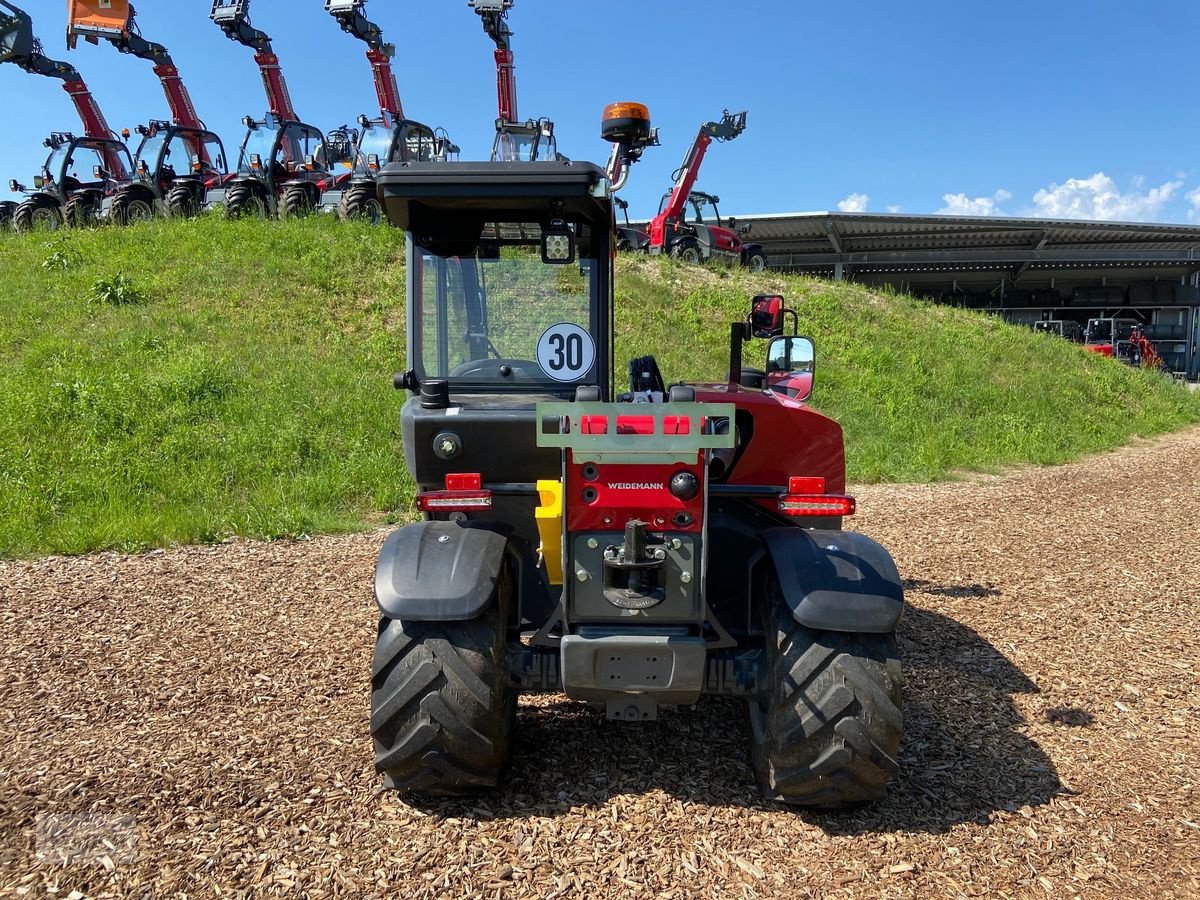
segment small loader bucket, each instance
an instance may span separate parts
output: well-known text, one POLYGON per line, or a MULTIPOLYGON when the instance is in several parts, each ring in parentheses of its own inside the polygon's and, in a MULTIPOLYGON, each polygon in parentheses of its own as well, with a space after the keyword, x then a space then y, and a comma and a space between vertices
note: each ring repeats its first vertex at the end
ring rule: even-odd
POLYGON ((34 37, 31 17, 6 2, 0 2, 0 62, 30 56, 34 48, 34 37))
POLYGON ((67 34, 68 46, 73 48, 78 38, 82 37, 90 42, 95 43, 102 37, 127 37, 129 33, 130 7, 130 0, 68 0, 68 23, 67 34))

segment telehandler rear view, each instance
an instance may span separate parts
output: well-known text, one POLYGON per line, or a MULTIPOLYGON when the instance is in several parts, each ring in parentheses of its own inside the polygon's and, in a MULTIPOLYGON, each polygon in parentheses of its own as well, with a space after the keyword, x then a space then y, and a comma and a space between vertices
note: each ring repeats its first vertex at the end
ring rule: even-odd
POLYGON ((900 579, 889 553, 868 537, 839 528, 856 503, 846 495, 842 429, 807 404, 814 378, 814 348, 779 295, 756 297, 746 319, 731 324, 729 371, 720 384, 668 385, 650 356, 632 361, 629 390, 618 387, 613 338, 613 184, 650 139, 649 115, 635 103, 610 106, 602 134, 619 148, 608 170, 583 162, 412 163, 384 169, 379 195, 390 220, 408 233, 408 368, 395 383, 410 394, 401 414, 405 458, 424 520, 395 530, 381 549, 374 586, 381 614, 373 666, 371 727, 377 768, 391 788, 416 794, 457 794, 495 786, 507 762, 519 692, 559 691, 604 709, 609 720, 653 720, 663 706, 691 706, 704 694, 740 697, 748 706, 753 762, 765 796, 805 806, 842 807, 879 798, 894 773, 902 729, 900 666, 894 633, 905 606, 900 579), (745 343, 767 341, 761 370, 741 365, 745 343))

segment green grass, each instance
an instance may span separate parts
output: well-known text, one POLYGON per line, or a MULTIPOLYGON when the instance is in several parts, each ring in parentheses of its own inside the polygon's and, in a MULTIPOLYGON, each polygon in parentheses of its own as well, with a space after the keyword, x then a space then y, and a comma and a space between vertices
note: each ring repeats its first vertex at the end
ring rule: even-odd
MULTIPOLYGON (((404 365, 403 236, 395 231, 318 220, 267 224, 208 220, 56 235, 0 236, 0 348, 0 557, 220 540, 230 535, 277 537, 359 529, 409 516, 413 489, 402 462, 397 421, 402 397, 390 388, 390 375, 404 365)), ((618 360, 652 351, 669 379, 721 379, 726 366, 728 322, 744 315, 751 292, 784 291, 818 344, 817 406, 844 423, 853 481, 930 480, 1022 463, 1054 463, 1200 420, 1200 398, 1151 376, 984 316, 815 280, 688 269, 665 260, 621 260, 618 272, 618 360)), ((761 341, 747 349, 747 366, 766 350, 761 341)))

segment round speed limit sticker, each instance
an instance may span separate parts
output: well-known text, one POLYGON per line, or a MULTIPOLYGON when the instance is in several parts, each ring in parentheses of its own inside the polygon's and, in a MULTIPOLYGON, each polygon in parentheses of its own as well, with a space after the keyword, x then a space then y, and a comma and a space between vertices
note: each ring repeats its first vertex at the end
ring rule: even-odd
POLYGON ((553 380, 564 382, 577 380, 591 370, 596 356, 594 341, 588 331, 573 323, 558 323, 550 327, 542 334, 537 347, 537 362, 542 371, 553 380))

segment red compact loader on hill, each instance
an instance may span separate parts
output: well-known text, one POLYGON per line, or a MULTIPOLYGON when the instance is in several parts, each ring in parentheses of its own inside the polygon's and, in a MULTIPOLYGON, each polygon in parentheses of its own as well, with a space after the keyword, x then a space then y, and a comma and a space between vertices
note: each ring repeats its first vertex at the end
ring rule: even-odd
POLYGON ((50 59, 43 52, 41 42, 35 38, 30 17, 7 0, 0 0, 0 63, 12 62, 32 74, 59 79, 75 106, 84 127, 83 137, 69 132, 54 132, 43 142, 50 152, 31 191, 14 179, 9 183, 10 191, 29 195, 13 211, 13 225, 18 230, 26 231, 36 228, 55 229, 63 225, 84 226, 93 222, 106 196, 111 194, 113 183, 128 179, 132 164, 127 147, 109 127, 97 103, 77 70, 67 63, 50 59))
POLYGON ((321 129, 298 121, 282 71, 268 35, 251 25, 249 17, 250 0, 214 0, 210 17, 230 39, 254 50, 268 101, 268 111, 260 121, 246 115, 242 120, 247 130, 241 146, 237 170, 219 186, 208 190, 202 200, 205 208, 223 204, 227 215, 234 218, 246 215, 262 217, 306 215, 318 207, 321 193, 333 183, 329 168, 332 160, 321 129))
POLYGON ((658 215, 649 224, 649 252, 654 256, 665 252, 688 263, 698 263, 711 259, 719 259, 760 271, 766 267, 766 255, 761 245, 744 243, 743 236, 751 231, 749 225, 735 231, 733 226, 725 227, 716 211, 717 197, 693 191, 709 145, 714 141, 725 142, 735 140, 746 128, 747 112, 732 114, 726 110, 720 122, 709 122, 702 126, 674 177, 674 188, 664 196, 658 215), (703 208, 712 205, 716 224, 706 224, 703 208), (696 214, 692 222, 688 222, 686 213, 690 204, 696 214))
POLYGON ((543 161, 558 159, 558 154, 553 121, 548 118, 531 119, 521 122, 518 118, 514 52, 512 48, 513 33, 507 23, 508 12, 514 4, 514 0, 468 0, 468 4, 480 16, 485 32, 494 41, 497 78, 497 107, 496 132, 491 157, 492 161, 543 161))
POLYGON ((153 62, 171 113, 171 121, 154 120, 135 129, 142 139, 134 156, 132 179, 116 184, 101 206, 99 217, 120 225, 149 219, 159 214, 189 215, 196 210, 205 191, 222 183, 228 176, 224 146, 218 136, 207 129, 197 114, 189 94, 166 47, 143 39, 137 28, 135 8, 126 0, 69 0, 68 45, 73 50, 80 36, 93 45, 104 39, 122 53, 153 62))
POLYGON ((322 194, 321 205, 324 211, 337 213, 343 220, 362 218, 374 223, 383 222, 382 207, 378 201, 376 179, 381 167, 394 162, 446 160, 456 158, 459 151, 442 128, 436 129, 405 117, 392 62, 396 47, 383 41, 382 30, 362 14, 367 0, 326 0, 326 8, 344 31, 367 45, 367 58, 372 70, 380 111, 378 119, 362 115, 358 120, 361 130, 356 134, 347 172, 334 172, 332 183, 322 194))
MULTIPOLYGON (((842 807, 880 797, 894 772, 902 728, 900 666, 894 633, 904 607, 901 579, 887 551, 868 537, 839 528, 856 503, 846 495, 842 429, 809 406, 816 352, 780 296, 754 298, 746 320, 731 323, 729 373, 716 384, 669 384, 651 356, 631 361, 629 386, 619 385, 613 333, 613 178, 622 165, 465 163, 391 165, 379 175, 380 195, 390 221, 407 232, 408 369, 394 383, 411 394, 401 412, 404 454, 424 520, 396 530, 382 546, 373 588, 381 614, 373 664, 371 727, 377 768, 391 788, 414 794, 459 794, 496 786, 509 755, 519 692, 562 691, 626 723, 652 720, 663 706, 689 706, 705 694, 738 697, 749 708, 753 764, 767 796, 806 806, 842 807), (743 366, 744 346, 760 338, 762 370, 743 366)), ((645 146, 651 132, 645 108, 623 103, 604 119, 603 135, 629 155, 645 146)))

